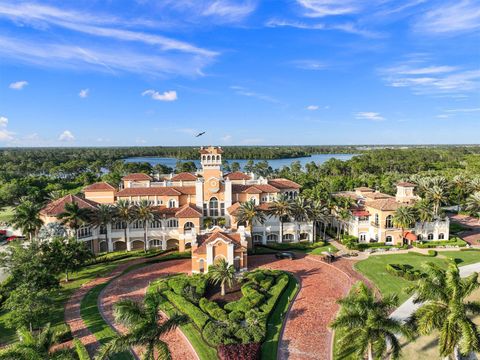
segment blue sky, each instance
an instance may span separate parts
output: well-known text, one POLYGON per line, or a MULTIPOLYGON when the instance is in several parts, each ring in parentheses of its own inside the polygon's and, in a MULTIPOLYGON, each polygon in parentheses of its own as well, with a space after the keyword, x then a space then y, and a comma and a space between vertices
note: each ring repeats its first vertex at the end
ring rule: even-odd
POLYGON ((72 146, 169 145, 370 144, 479 143, 480 129, 480 0, 401 0, 235 0, 9 1, 0 0, 0 146, 72 146), (206 130, 206 135, 198 139, 193 134, 206 130))

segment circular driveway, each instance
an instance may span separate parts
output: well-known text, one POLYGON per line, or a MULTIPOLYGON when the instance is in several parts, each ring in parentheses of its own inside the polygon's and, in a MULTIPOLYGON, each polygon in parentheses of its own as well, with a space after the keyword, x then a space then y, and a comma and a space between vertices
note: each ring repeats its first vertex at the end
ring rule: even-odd
POLYGON ((346 294, 354 282, 361 279, 351 270, 351 264, 345 259, 338 260, 331 265, 323 262, 318 256, 297 254, 297 260, 278 260, 272 255, 265 255, 249 256, 249 270, 257 267, 284 270, 293 273, 300 282, 301 288, 292 306, 288 315, 278 354, 280 360, 288 359, 292 360, 319 359, 331 359, 332 333, 328 326, 334 318, 338 308, 336 301, 346 294))

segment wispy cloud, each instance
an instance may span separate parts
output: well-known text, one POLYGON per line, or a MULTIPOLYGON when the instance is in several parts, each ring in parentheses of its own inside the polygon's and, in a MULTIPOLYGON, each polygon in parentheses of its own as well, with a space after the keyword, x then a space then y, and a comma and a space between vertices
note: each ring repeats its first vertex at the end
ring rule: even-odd
POLYGON ((476 30, 480 28, 480 4, 478 1, 464 0, 452 0, 434 7, 419 18, 415 26, 416 30, 423 33, 436 34, 451 34, 476 30))
POLYGON ((412 58, 405 63, 379 70, 387 84, 393 87, 410 87, 415 94, 434 94, 432 95, 444 94, 457 95, 475 91, 480 88, 480 70, 476 69, 467 69, 456 66, 442 65, 425 65, 425 60, 412 58))
POLYGON ((166 91, 162 93, 160 93, 154 90, 150 89, 145 91, 142 94, 142 96, 150 96, 153 100, 164 101, 168 102, 175 101, 178 99, 176 91, 170 90, 172 91, 166 91))
POLYGON ((0 42, 5 48, 4 56, 43 66, 79 67, 85 65, 92 69, 92 64, 96 64, 96 69, 108 70, 109 72, 122 71, 144 72, 148 74, 160 74, 201 75, 203 67, 212 62, 219 53, 201 48, 189 43, 158 34, 147 33, 123 28, 136 24, 125 19, 121 19, 106 15, 60 9, 55 7, 28 3, 12 4, 0 3, 0 17, 9 19, 19 26, 18 34, 0 37, 0 42), (50 31, 52 27, 62 28, 86 35, 80 46, 78 43, 58 42, 58 36, 52 36, 56 31, 50 31), (30 32, 22 30, 26 27, 33 27, 36 35, 33 39, 30 32), (110 40, 103 46, 99 45, 101 37, 110 40), (139 43, 145 46, 127 47, 128 43, 139 43), (45 53, 52 56, 53 64, 49 62, 48 57, 45 53), (42 41, 38 41, 40 32, 43 37, 42 41), (14 47, 18 43, 18 48, 14 47))
POLYGON ((327 66, 324 62, 316 60, 309 59, 306 59, 302 60, 295 60, 290 63, 296 67, 296 68, 306 70, 323 70, 328 67, 327 66))
POLYGON ((450 109, 446 110, 446 112, 455 113, 467 113, 476 112, 480 112, 480 108, 460 108, 458 109, 450 109))
POLYGON ((89 89, 87 88, 88 89, 84 89, 80 90, 79 94, 78 94, 80 98, 87 98, 89 95, 89 89))
POLYGON ((386 119, 379 113, 377 112, 358 112, 355 114, 355 118, 358 119, 363 120, 378 121, 382 121, 386 119))
POLYGON ((244 20, 248 16, 255 10, 256 6, 256 2, 252 1, 243 1, 245 2, 237 1, 217 0, 212 2, 206 7, 202 13, 205 16, 211 16, 219 18, 227 22, 238 22, 244 20))
POLYGON ((274 103, 279 103, 279 102, 276 98, 260 93, 255 92, 241 86, 231 86, 230 88, 235 91, 236 94, 248 97, 252 97, 263 101, 274 103))
POLYGON ((0 127, 4 128, 5 127, 8 125, 8 118, 4 116, 0 116, 0 127))
POLYGON ((317 105, 310 105, 305 108, 310 111, 315 111, 319 109, 319 106, 317 105))
POLYGON ((359 12, 362 7, 362 1, 356 0, 344 0, 340 1, 336 0, 296 0, 299 5, 304 9, 304 15, 310 17, 320 17, 342 15, 355 13, 359 12))
POLYGON ((58 140, 61 141, 66 142, 70 142, 75 140, 75 137, 71 131, 67 130, 65 130, 59 135, 58 140))
POLYGON ((8 123, 9 122, 7 117, 3 116, 0 116, 0 141, 5 142, 14 140, 14 135, 16 134, 12 132, 7 129, 8 123))
POLYGON ((14 82, 9 85, 9 88, 15 90, 22 90, 26 85, 27 87, 28 83, 27 81, 16 81, 18 82, 14 82))

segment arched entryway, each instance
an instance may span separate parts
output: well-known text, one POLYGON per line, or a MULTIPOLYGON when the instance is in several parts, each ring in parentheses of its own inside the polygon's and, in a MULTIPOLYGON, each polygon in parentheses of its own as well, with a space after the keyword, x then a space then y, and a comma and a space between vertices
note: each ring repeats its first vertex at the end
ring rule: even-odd
POLYGON ((175 239, 168 239, 167 242, 167 249, 173 249, 177 248, 178 250, 179 244, 179 240, 175 239))
POLYGON ((135 240, 131 242, 131 250, 143 250, 144 248, 144 244, 143 240, 135 240))
POLYGON ((108 246, 106 241, 104 240, 99 243, 99 250, 101 253, 109 251, 108 250, 108 246))
POLYGON ((283 237, 282 241, 286 243, 293 242, 294 238, 294 235, 292 234, 284 234, 283 237))

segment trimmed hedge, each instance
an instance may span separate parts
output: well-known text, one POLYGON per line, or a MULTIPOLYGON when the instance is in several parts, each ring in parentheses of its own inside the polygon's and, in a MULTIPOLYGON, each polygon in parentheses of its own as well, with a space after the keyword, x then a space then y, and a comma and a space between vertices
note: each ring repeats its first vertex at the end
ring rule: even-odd
POLYGON ((451 238, 453 239, 443 241, 435 240, 431 240, 427 242, 413 242, 413 246, 420 248, 433 248, 441 246, 453 246, 464 247, 468 244, 465 241, 457 237, 451 238))
POLYGON ((183 297, 173 292, 173 291, 168 290, 163 292, 163 295, 178 308, 181 312, 190 317, 190 318, 195 324, 201 330, 209 320, 209 317, 202 311, 198 307, 191 303, 183 297))
POLYGON ((278 299, 287 285, 289 281, 289 279, 288 274, 283 274, 278 277, 278 278, 275 285, 272 286, 268 292, 269 296, 269 297, 265 303, 260 307, 261 310, 266 313, 270 313, 273 309, 278 299))
POLYGON ((391 274, 405 279, 411 281, 417 280, 421 278, 423 274, 420 270, 414 269, 412 266, 404 264, 387 264, 386 267, 386 271, 391 274))
POLYGON ((209 315, 214 319, 220 321, 227 321, 228 317, 226 311, 219 306, 216 302, 210 301, 209 300, 205 298, 201 298, 199 302, 199 305, 201 309, 202 310, 209 315))
POLYGON ((91 358, 86 349, 86 348, 80 340, 75 338, 73 341, 77 355, 79 360, 91 360, 91 358))
POLYGON ((65 323, 58 325, 53 328, 54 332, 54 338, 55 342, 60 344, 73 339, 73 335, 72 335, 70 327, 65 323))
POLYGON ((436 257, 438 253, 436 250, 429 250, 428 249, 427 254, 420 253, 415 251, 409 251, 408 254, 415 255, 415 256, 430 257, 436 257))

